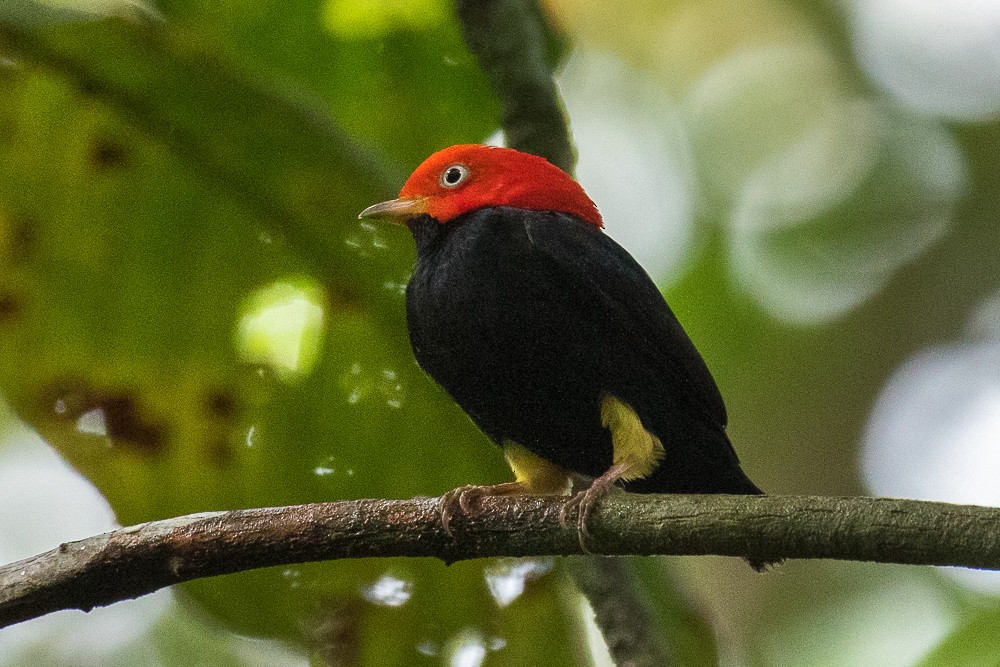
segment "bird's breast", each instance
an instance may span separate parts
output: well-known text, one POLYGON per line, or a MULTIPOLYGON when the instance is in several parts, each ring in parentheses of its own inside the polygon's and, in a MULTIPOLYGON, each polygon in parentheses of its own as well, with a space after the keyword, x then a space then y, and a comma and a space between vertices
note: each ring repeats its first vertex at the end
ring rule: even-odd
POLYGON ((580 445, 595 439, 589 448, 598 467, 604 464, 606 432, 599 426, 599 386, 591 337, 586 334, 587 324, 578 309, 568 305, 564 278, 532 248, 522 223, 500 216, 484 216, 452 231, 450 236, 418 253, 417 265, 407 291, 408 328, 415 355, 423 369, 443 386, 493 440, 511 439, 554 461, 569 453, 569 443, 580 445))
POLYGON ((476 220, 451 231, 441 242, 419 254, 415 271, 407 290, 407 313, 411 339, 420 362, 434 375, 441 358, 457 354, 453 361, 472 365, 482 372, 497 369, 500 355, 506 350, 522 346, 529 331, 536 325, 547 300, 537 289, 537 270, 523 246, 527 239, 517 237, 516 226, 509 224, 484 224, 476 220))

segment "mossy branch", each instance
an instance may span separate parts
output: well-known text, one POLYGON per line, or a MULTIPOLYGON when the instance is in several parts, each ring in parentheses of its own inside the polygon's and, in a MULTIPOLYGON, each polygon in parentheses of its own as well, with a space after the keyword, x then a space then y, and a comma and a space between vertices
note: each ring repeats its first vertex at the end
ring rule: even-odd
MULTIPOLYGON (((278 565, 348 558, 393 557, 435 557, 447 562, 497 556, 571 555, 581 553, 574 523, 564 527, 559 516, 564 499, 556 497, 489 497, 477 500, 471 514, 454 517, 451 536, 441 526, 437 499, 362 500, 200 514, 141 524, 62 545, 53 550, 0 568, 0 628, 62 609, 86 610, 147 594, 164 587, 194 579, 278 565)), ((714 555, 750 557, 762 560, 817 558, 1000 569, 1000 508, 878 498, 838 498, 785 496, 663 495, 616 494, 592 513, 590 551, 605 555, 714 555)))

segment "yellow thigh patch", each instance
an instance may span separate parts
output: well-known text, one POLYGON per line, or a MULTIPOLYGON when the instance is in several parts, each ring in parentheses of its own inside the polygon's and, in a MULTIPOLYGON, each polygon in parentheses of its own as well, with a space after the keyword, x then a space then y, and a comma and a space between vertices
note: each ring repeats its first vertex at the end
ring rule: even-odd
POLYGON ((516 481, 524 486, 524 493, 541 495, 554 494, 564 494, 569 491, 571 483, 569 474, 558 466, 538 456, 519 444, 507 440, 503 447, 504 456, 515 475, 516 481))
POLYGON ((601 403, 601 415, 602 425, 610 430, 613 443, 613 464, 623 466, 623 471, 618 478, 624 481, 646 478, 657 466, 665 454, 663 446, 658 437, 646 430, 636 412, 630 405, 610 394, 605 394, 601 403))

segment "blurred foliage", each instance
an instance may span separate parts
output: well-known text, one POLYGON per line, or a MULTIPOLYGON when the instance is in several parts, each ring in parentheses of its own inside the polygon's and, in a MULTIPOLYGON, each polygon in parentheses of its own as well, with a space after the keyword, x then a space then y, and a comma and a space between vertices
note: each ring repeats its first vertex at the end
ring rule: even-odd
MULTIPOLYGON (((444 0, 380 3, 345 0, 226 2, 160 0, 154 8, 131 0, 10 0, 0 5, 0 389, 14 410, 103 492, 124 524, 198 511, 361 497, 435 495, 457 485, 507 479, 501 456, 414 363, 404 335, 402 290, 413 262, 407 231, 357 222, 356 212, 391 195, 421 158, 446 144, 481 141, 497 128, 498 108, 444 0)), ((612 11, 605 0, 542 3, 570 46, 612 54, 617 64, 607 86, 635 70, 651 83, 661 106, 643 106, 648 90, 610 106, 615 127, 591 126, 586 103, 575 106, 581 134, 590 126, 619 143, 650 144, 625 113, 657 119, 667 100, 682 123, 696 240, 677 266, 649 268, 670 283, 669 300, 711 366, 729 404, 733 436, 750 476, 767 490, 783 493, 856 493, 858 438, 885 378, 917 349, 962 335, 971 312, 1000 287, 1000 122, 946 124, 903 107, 871 84, 852 57, 849 20, 841 3, 709 0, 636 1, 612 11)), ((515 568, 500 564, 394 560, 312 564, 202 581, 183 587, 185 597, 244 634, 285 637, 332 664, 455 664, 471 655, 494 665, 588 664, 577 600, 551 565, 515 568), (510 599, 496 593, 499 582, 525 589, 510 599)), ((961 586, 935 571, 790 562, 771 576, 753 577, 741 563, 682 559, 639 564, 657 612, 689 664, 714 664, 716 634, 727 665, 864 665, 865 646, 906 644, 927 665, 998 664, 1000 620, 990 599, 970 601, 961 586), (903 610, 918 639, 893 626, 903 610)), ((182 617, 157 623, 164 664, 249 664, 243 655, 182 617)), ((661 199, 678 193, 621 189, 622 196, 661 199)), ((587 91, 597 109, 614 88, 587 91)), ((634 181, 627 166, 607 169, 634 181)))
MULTIPOLYGON (((227 13, 189 2, 160 6, 170 24, 154 18, 48 21, 40 9, 0 25, 0 35, 13 62, 1 70, 4 143, 0 171, 0 209, 2 324, 0 382, 16 411, 105 493, 124 525, 202 510, 322 501, 339 498, 431 495, 470 481, 488 482, 505 476, 501 457, 491 457, 484 438, 416 367, 404 338, 402 291, 412 257, 405 230, 378 229, 356 221, 360 208, 390 196, 412 164, 441 144, 476 140, 491 130, 495 108, 447 10, 420 28, 385 25, 382 34, 343 34, 318 2, 260 4, 227 13), (289 316, 289 302, 312 316, 289 316)), ((505 656, 532 655, 541 642, 556 663, 569 663, 575 641, 551 581, 529 585, 524 597, 502 610, 487 592, 483 563, 444 564, 426 561, 361 561, 278 569, 192 584, 186 591, 242 632, 283 637, 355 653, 364 665, 407 664, 437 660, 418 653, 418 645, 444 646, 469 628, 505 641, 505 656), (406 583, 413 597, 401 606, 360 594, 389 571, 406 583)))
POLYGON ((973 611, 953 633, 918 663, 918 667, 987 667, 1000 664, 1000 650, 997 646, 997 629, 1000 625, 1000 609, 995 606, 987 609, 973 611))

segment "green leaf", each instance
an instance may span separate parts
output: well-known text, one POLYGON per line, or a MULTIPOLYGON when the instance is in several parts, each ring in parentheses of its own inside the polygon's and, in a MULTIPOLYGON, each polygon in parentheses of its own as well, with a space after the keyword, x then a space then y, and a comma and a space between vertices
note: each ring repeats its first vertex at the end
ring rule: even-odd
MULTIPOLYGON (((290 244, 323 279, 352 285, 353 294, 368 288, 376 296, 386 271, 404 272, 407 262, 403 253, 381 252, 370 262, 356 262, 360 249, 349 241, 359 236, 358 209, 368 202, 387 197, 392 191, 389 183, 401 181, 402 171, 389 172, 324 115, 250 83, 235 68, 217 61, 195 35, 113 19, 27 30, 0 23, 0 34, 16 57, 52 69, 87 97, 106 107, 99 114, 114 113, 178 160, 176 165, 209 191, 237 203, 245 214, 260 220, 279 238, 290 244), (339 279, 327 275, 334 265, 340 269, 339 279)), ((97 151, 94 158, 112 157, 97 151)))

